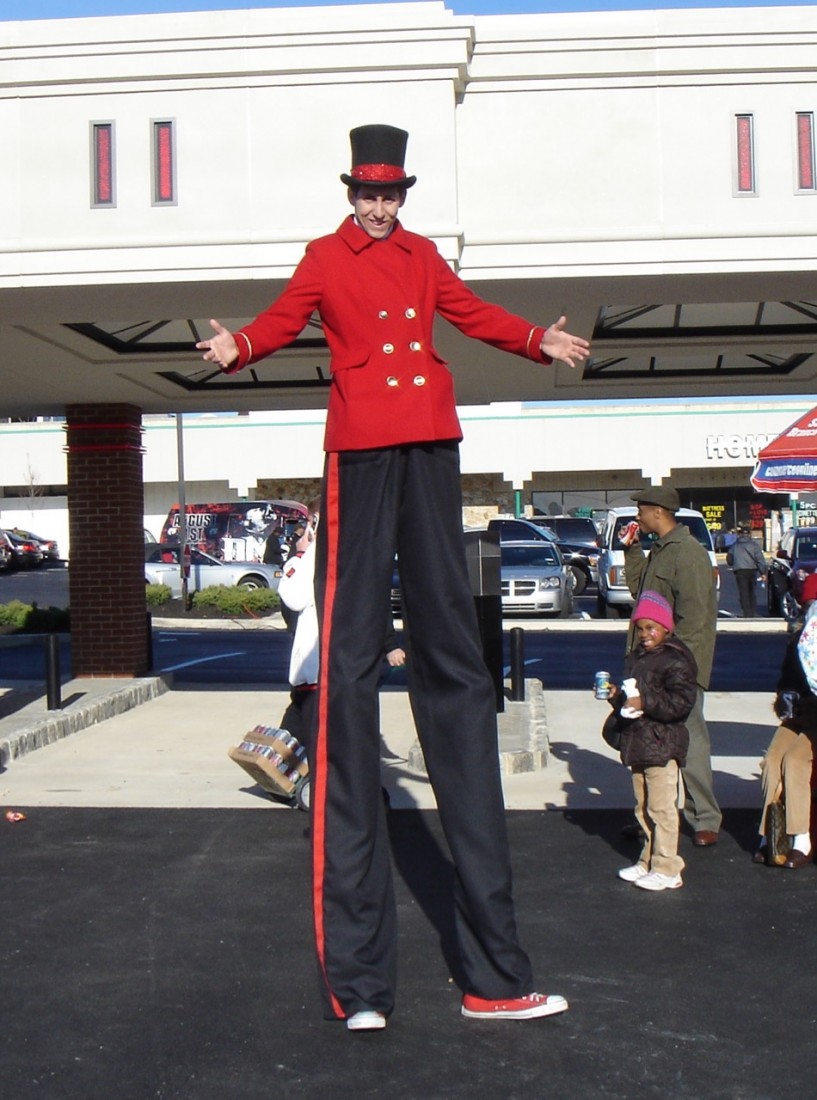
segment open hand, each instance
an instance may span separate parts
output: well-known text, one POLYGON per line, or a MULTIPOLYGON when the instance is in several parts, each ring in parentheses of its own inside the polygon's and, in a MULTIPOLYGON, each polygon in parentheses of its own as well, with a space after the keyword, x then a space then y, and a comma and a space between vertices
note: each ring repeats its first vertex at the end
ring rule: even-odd
POLYGON ((553 359, 565 362, 573 369, 590 355, 590 342, 575 336, 563 331, 568 319, 563 315, 553 324, 546 331, 540 346, 543 353, 553 359))
POLYGON ((210 324, 216 334, 212 339, 198 342, 195 348, 206 351, 202 358, 206 361, 215 363, 222 369, 227 369, 238 358, 239 350, 232 333, 216 320, 211 319, 210 324))

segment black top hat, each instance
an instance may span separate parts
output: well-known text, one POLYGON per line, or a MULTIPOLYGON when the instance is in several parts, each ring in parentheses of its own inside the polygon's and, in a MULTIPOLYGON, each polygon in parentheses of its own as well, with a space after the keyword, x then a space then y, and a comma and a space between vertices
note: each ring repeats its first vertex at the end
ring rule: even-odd
POLYGON ((409 188, 417 181, 415 176, 407 177, 404 168, 405 155, 408 136, 406 131, 387 125, 371 124, 358 127, 350 131, 352 158, 351 174, 341 174, 340 178, 347 186, 356 187, 362 184, 373 185, 388 185, 392 187, 409 188))

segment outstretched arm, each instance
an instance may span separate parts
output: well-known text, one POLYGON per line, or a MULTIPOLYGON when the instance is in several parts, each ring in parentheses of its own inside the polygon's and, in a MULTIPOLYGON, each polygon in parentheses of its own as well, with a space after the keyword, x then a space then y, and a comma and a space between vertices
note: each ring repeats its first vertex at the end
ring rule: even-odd
POLYGON ((206 361, 215 363, 222 369, 227 369, 238 359, 239 351, 233 334, 216 320, 211 319, 210 324, 216 334, 213 338, 196 343, 196 349, 206 351, 202 358, 206 361))
POLYGON ((547 329, 540 345, 543 355, 548 356, 552 359, 565 361, 572 369, 589 356, 589 343, 585 339, 574 336, 564 331, 567 318, 562 315, 556 322, 547 329))

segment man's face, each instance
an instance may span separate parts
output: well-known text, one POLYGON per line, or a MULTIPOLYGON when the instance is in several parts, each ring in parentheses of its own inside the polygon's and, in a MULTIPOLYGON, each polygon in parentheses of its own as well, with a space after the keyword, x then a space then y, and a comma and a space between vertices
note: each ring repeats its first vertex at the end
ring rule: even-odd
POLYGON ((354 208, 357 219, 368 235, 376 239, 381 239, 388 234, 396 219, 400 208, 405 201, 406 193, 404 188, 393 188, 362 185, 356 191, 350 188, 348 192, 349 201, 354 208))
POLYGON ((657 532, 657 525, 660 521, 660 517, 663 510, 659 506, 641 502, 638 506, 636 518, 642 531, 647 534, 652 534, 657 532))

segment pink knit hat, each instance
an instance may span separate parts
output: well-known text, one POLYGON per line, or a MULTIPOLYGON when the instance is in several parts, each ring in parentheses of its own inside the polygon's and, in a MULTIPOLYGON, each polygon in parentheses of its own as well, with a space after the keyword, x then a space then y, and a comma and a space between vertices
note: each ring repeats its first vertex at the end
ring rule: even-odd
POLYGON ((657 623, 671 633, 674 629, 674 621, 672 608, 666 599, 654 590, 643 591, 632 613, 632 621, 636 622, 640 619, 649 619, 657 623))

